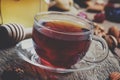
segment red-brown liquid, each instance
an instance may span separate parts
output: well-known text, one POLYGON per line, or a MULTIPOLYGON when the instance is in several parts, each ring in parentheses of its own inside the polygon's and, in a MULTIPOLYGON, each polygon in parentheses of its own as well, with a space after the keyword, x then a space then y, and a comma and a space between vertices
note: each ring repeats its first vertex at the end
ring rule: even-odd
POLYGON ((85 55, 88 50, 90 44, 90 40, 86 38, 88 38, 89 34, 83 35, 78 35, 80 31, 81 32, 85 32, 90 30, 83 28, 79 25, 71 22, 65 21, 48 21, 44 22, 40 22, 41 25, 45 25, 43 26, 45 27, 41 26, 34 25, 33 32, 33 40, 35 49, 37 53, 40 57, 41 63, 45 65, 55 67, 68 68, 72 65, 76 63, 78 59, 82 59, 85 55), (85 39, 87 40, 81 40, 81 38, 85 39))

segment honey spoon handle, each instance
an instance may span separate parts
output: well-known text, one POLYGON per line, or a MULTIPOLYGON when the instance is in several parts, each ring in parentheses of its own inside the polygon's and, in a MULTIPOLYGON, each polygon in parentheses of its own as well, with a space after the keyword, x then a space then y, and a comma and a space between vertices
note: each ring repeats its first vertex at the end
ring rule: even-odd
POLYGON ((25 28, 24 32, 25 30, 25 38, 23 39, 27 39, 32 37, 32 28, 25 28))
POLYGON ((8 23, 10 24, 4 24, 0 26, 0 35, 1 39, 0 40, 0 49, 7 48, 8 48, 15 45, 16 44, 22 40, 29 38, 33 37, 32 36, 32 28, 24 28, 24 26, 23 25, 12 23, 8 23))

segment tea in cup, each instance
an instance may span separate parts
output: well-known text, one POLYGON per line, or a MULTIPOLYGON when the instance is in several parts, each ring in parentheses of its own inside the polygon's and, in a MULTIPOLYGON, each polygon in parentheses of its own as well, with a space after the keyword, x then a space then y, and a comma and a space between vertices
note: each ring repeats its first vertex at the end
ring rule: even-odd
POLYGON ((91 22, 87 20, 76 16, 68 13, 60 12, 45 12, 43 13, 39 13, 35 16, 34 21, 32 37, 34 46, 36 52, 39 57, 40 63, 46 66, 57 68, 63 68, 68 69, 77 62, 83 59, 86 54, 89 50, 90 44, 91 46, 91 41, 95 40, 101 43, 104 51, 105 51, 104 56, 102 56, 101 60, 105 58, 107 58, 106 57, 108 53, 108 48, 106 43, 103 39, 98 37, 94 35, 93 34, 93 27, 92 22, 91 22))

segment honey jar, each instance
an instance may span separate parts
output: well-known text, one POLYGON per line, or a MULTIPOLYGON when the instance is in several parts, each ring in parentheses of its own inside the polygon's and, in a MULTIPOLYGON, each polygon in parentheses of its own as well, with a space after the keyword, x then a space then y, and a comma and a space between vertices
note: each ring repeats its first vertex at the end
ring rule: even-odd
POLYGON ((13 23, 15 23, 20 24, 26 27, 32 27, 35 14, 39 12, 49 11, 48 10, 48 6, 49 0, 0 0, 0 24, 13 23))

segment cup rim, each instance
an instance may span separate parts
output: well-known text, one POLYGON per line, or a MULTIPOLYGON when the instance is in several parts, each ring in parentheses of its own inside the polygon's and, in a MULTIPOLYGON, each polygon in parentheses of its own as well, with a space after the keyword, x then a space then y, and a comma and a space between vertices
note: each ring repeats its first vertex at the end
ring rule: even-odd
MULTIPOLYGON (((72 13, 64 12, 53 11, 49 11, 47 12, 43 12, 37 13, 34 17, 34 22, 39 26, 40 26, 45 29, 59 34, 70 35, 85 35, 89 34, 93 32, 93 22, 87 19, 80 17, 76 15, 70 14, 72 13), (49 28, 42 26, 44 25, 39 24, 37 18, 36 20, 37 16, 42 15, 47 15, 48 14, 58 14, 56 15, 60 14, 70 16, 80 20, 80 19, 84 21, 88 24, 90 25, 90 27, 89 31, 83 32, 66 32, 56 31, 49 28)), ((56 18, 56 20, 57 20, 57 19, 56 18)))

